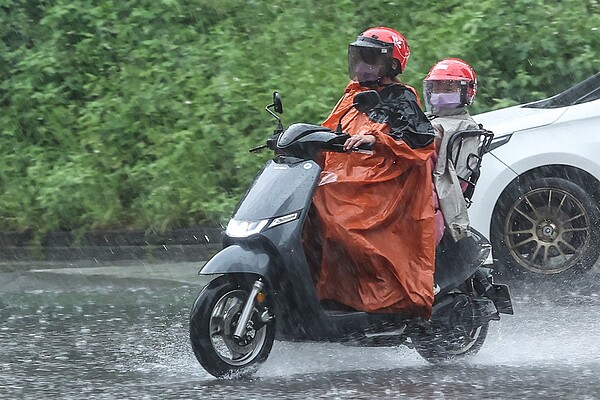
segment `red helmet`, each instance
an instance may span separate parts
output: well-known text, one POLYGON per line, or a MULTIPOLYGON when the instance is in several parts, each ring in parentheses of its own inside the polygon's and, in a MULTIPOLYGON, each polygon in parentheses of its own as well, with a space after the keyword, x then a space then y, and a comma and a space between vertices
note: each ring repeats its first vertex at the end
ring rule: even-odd
POLYGON ((444 108, 461 107, 467 105, 471 105, 475 97, 477 90, 477 80, 475 72, 470 65, 464 61, 457 58, 448 58, 438 62, 433 66, 424 80, 424 94, 427 105, 431 105, 438 108, 444 108), (434 97, 433 102, 431 94, 448 95, 446 99, 434 97), (450 99, 450 92, 454 92, 457 97, 456 99, 450 99))
POLYGON ((404 70, 410 54, 410 50, 407 42, 403 35, 396 31, 385 27, 375 27, 367 30, 357 37, 357 39, 349 45, 348 56, 349 71, 350 79, 356 79, 361 82, 375 82, 383 77, 388 76, 393 78, 404 70), (397 65, 393 65, 394 58, 397 62, 397 65))

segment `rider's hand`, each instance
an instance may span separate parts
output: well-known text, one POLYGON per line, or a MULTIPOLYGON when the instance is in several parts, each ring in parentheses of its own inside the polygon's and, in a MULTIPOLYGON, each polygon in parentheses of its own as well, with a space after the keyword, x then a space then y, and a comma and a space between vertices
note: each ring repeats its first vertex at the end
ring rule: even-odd
POLYGON ((347 139, 343 146, 344 150, 347 151, 364 144, 375 144, 376 140, 375 136, 368 134, 356 134, 347 139))

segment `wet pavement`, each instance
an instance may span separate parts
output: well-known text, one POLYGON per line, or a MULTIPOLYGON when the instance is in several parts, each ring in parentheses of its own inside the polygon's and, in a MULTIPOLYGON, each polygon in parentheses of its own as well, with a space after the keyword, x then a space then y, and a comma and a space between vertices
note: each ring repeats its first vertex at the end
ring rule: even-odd
POLYGON ((513 283, 516 316, 503 316, 500 322, 492 322, 487 340, 479 354, 466 362, 434 366, 421 359, 414 350, 403 348, 354 348, 337 344, 276 342, 269 358, 253 379, 241 380, 218 380, 205 373, 195 359, 189 346, 187 317, 192 302, 206 280, 196 275, 201 263, 55 263, 0 265, 0 399, 82 398, 109 399, 119 398, 150 399, 221 398, 225 399, 292 398, 370 399, 375 398, 436 399, 476 398, 481 399, 517 398, 522 399, 600 399, 600 274, 596 269, 580 278, 568 281, 525 285, 513 283))

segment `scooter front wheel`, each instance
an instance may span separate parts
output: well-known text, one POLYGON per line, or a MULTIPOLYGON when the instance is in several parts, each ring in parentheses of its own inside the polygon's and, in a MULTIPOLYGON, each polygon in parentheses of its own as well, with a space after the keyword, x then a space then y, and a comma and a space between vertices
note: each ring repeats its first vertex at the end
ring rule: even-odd
POLYGON ((191 311, 189 324, 191 344, 196 358, 206 371, 216 377, 242 377, 253 373, 257 368, 259 364, 265 361, 269 354, 273 344, 275 335, 275 326, 274 321, 262 322, 255 311, 249 322, 247 332, 239 339, 235 338, 233 334, 244 305, 248 300, 251 285, 240 284, 221 277, 208 284, 199 294, 191 311))

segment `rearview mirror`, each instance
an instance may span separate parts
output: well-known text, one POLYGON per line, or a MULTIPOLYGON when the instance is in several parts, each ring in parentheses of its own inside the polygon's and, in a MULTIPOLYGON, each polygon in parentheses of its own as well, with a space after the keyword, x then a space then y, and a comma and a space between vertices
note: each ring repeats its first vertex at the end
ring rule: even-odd
POLYGON ((280 114, 283 114, 283 108, 281 98, 278 92, 274 92, 273 95, 273 101, 274 111, 280 114))

